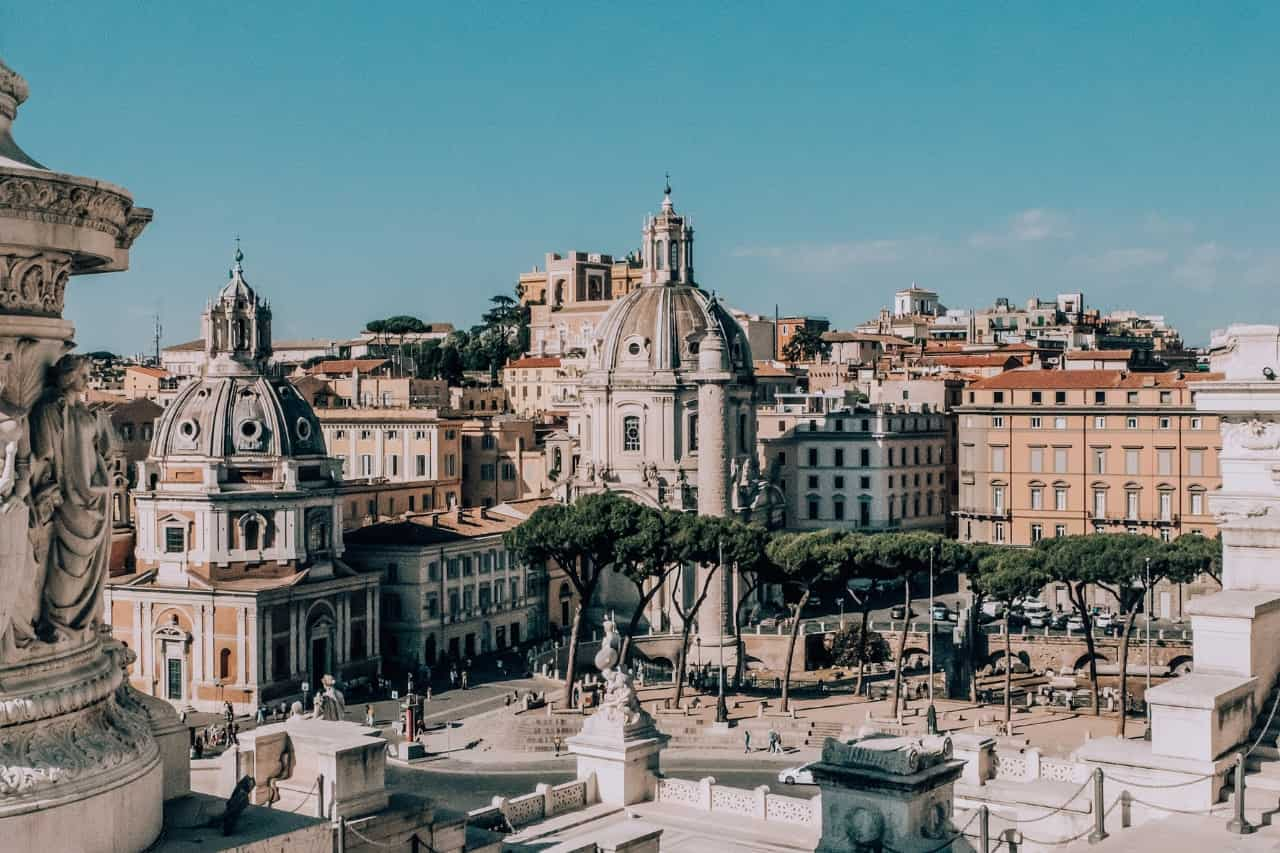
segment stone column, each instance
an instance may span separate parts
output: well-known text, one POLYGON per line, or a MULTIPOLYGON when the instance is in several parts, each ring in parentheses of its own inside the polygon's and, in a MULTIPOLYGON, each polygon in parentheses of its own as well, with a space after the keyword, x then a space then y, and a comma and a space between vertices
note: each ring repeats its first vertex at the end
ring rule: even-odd
MULTIPOLYGON (((729 515, 729 455, 726 437, 726 386, 731 377, 724 367, 724 345, 718 334, 707 334, 702 339, 699 352, 699 371, 695 379, 698 384, 698 512, 702 515, 724 517, 729 515)), ((727 668, 736 665, 736 647, 732 652, 728 647, 733 642, 729 632, 729 600, 731 596, 731 567, 719 567, 707 590, 707 594, 696 615, 699 642, 694 648, 701 648, 703 661, 718 665, 722 655, 727 668)), ((698 567, 695 595, 699 594, 707 582, 711 567, 698 567)))
POLYGON ((299 657, 298 653, 299 641, 299 623, 298 604, 294 601, 289 608, 290 620, 289 643, 289 670, 291 678, 299 673, 299 657))
MULTIPOLYGON (((82 357, 70 355, 75 328, 61 316, 72 276, 127 270, 131 245, 151 218, 151 210, 136 207, 126 190, 105 182, 49 170, 18 148, 9 129, 29 93, 26 81, 0 61, 0 589, 0 636, 0 753, 0 836, 36 844, 53 839, 61 849, 100 851, 145 848, 159 835, 164 772, 149 717, 125 679, 125 668, 135 654, 100 629, 110 543, 111 495, 93 491, 110 480, 105 456, 110 426, 84 404, 89 365, 82 357), (85 815, 128 815, 127 820, 86 819, 85 815)), ((144 624, 139 650, 147 653, 151 637, 144 624)))
POLYGON ((258 662, 261 637, 258 631, 256 610, 247 610, 245 624, 246 634, 246 642, 248 650, 248 658, 246 664, 246 674, 245 683, 249 685, 257 685, 260 680, 260 675, 258 662))
POLYGON ((273 606, 266 606, 264 610, 262 624, 263 660, 263 672, 261 678, 263 684, 270 683, 273 679, 274 668, 273 663, 274 650, 273 645, 273 606))

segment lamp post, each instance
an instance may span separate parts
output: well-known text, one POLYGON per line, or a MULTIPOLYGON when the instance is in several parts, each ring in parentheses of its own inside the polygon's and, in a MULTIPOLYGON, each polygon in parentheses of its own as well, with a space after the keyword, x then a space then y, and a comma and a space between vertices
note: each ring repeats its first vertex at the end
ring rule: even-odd
MULTIPOLYGON (((1151 686, 1151 616, 1154 600, 1150 574, 1151 558, 1147 556, 1144 561, 1145 565, 1145 583, 1147 591, 1148 603, 1146 615, 1146 690, 1150 692, 1151 686)), ((1150 714, 1148 705, 1148 719, 1150 714)))
MULTIPOLYGON (((725 674, 724 661, 724 633, 726 622, 726 602, 723 594, 724 578, 720 579, 722 592, 720 599, 719 630, 719 645, 718 696, 716 710, 716 723, 728 723, 727 707, 724 690, 724 678, 725 674)), ((725 571, 722 542, 718 540, 718 553, 719 569, 721 573, 725 571)))
POLYGON ((934 707, 934 613, 934 545, 929 548, 929 598, 930 602, 929 625, 929 642, 928 646, 929 658, 929 671, 928 688, 929 706, 928 713, 930 721, 935 719, 936 711, 934 707))

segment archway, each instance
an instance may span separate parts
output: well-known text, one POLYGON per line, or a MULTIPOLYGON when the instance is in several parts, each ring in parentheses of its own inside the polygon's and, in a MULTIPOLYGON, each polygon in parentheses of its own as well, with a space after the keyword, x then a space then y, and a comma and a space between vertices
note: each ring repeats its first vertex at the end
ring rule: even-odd
POLYGON ((336 620, 332 611, 326 603, 319 603, 308 614, 306 635, 307 639, 307 659, 313 685, 318 685, 324 674, 333 674, 336 628, 336 620))
POLYGON ((1098 664, 1104 664, 1110 662, 1105 656, 1098 654, 1090 655, 1087 653, 1080 656, 1073 665, 1074 671, 1079 671, 1088 667, 1091 659, 1098 664))

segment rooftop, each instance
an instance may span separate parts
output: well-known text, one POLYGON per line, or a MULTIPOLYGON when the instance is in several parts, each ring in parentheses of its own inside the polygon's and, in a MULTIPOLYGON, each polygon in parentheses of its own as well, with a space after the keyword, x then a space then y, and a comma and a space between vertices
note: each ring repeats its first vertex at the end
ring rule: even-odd
POLYGON ((1123 370, 1059 370, 1035 368, 1022 368, 1008 371, 980 381, 970 387, 974 390, 1031 389, 1126 388, 1157 387, 1166 388, 1185 387, 1187 383, 1220 379, 1221 374, 1199 373, 1184 374, 1180 371, 1168 371, 1160 373, 1130 373, 1123 370))
POLYGON ((177 344, 164 348, 163 352, 196 352, 205 350, 205 343, 203 339, 197 339, 177 344))
POLYGON ((368 359, 336 359, 322 361, 309 368, 308 373, 313 374, 348 374, 355 370, 365 373, 372 372, 390 363, 385 359, 372 358, 368 359))
POLYGON ((506 368, 544 368, 559 367, 561 363, 561 359, 557 357, 523 357, 507 363, 506 368))
POLYGON ((131 365, 125 368, 126 373, 132 372, 156 378, 168 378, 171 374, 166 370, 149 366, 135 365, 131 365))
POLYGON ((1132 356, 1132 350, 1126 349, 1116 349, 1114 350, 1084 350, 1067 352, 1065 356, 1067 360, 1128 361, 1132 356))
POLYGON ((518 526, 524 520, 510 515, 494 513, 491 509, 483 511, 478 509, 458 510, 408 515, 403 521, 378 523, 346 533, 346 543, 353 545, 394 545, 403 546, 444 544, 468 541, 480 537, 499 535, 518 526))

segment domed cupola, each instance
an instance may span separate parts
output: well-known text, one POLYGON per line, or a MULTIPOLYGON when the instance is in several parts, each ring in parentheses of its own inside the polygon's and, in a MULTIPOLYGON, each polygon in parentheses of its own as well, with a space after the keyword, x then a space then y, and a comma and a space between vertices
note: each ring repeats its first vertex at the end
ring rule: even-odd
POLYGON ((647 218, 643 229, 643 284, 613 305, 602 320, 599 335, 593 343, 589 368, 607 371, 695 371, 699 369, 699 350, 706 335, 718 335, 723 347, 722 370, 751 377, 752 357, 745 333, 720 302, 697 286, 693 271, 693 230, 690 220, 675 211, 668 179, 660 212, 647 218))
POLYGON ((245 279, 242 263, 244 256, 237 237, 237 245, 227 284, 221 289, 217 297, 208 304, 202 316, 202 330, 208 362, 208 374, 262 373, 271 354, 271 312, 268 302, 259 299, 245 279))

